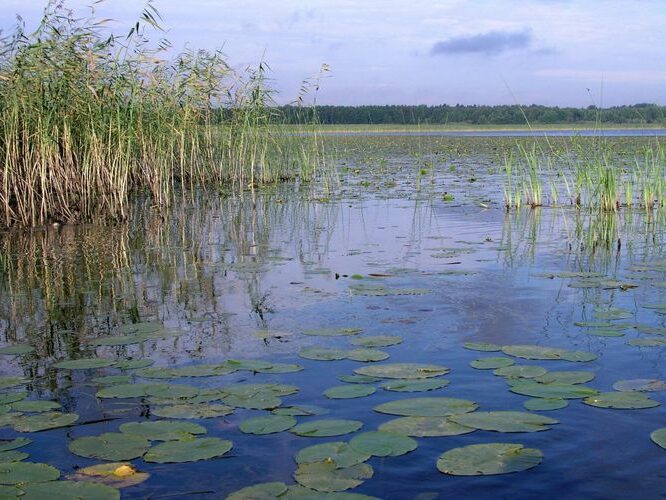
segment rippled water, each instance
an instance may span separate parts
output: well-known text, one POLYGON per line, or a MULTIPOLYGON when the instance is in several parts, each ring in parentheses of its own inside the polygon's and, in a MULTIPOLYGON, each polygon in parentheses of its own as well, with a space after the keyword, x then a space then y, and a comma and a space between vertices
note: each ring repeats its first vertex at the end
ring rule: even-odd
MULTIPOLYGON (((65 474, 100 461, 70 454, 66 445, 74 438, 116 431, 123 422, 151 419, 151 405, 138 399, 99 400, 92 377, 120 373, 114 368, 74 371, 53 368, 56 360, 93 356, 115 359, 151 358, 157 366, 173 367, 238 359, 255 359, 303 365, 302 372, 283 374, 238 372, 218 377, 178 379, 169 382, 212 388, 235 382, 277 382, 299 386, 299 393, 284 397, 284 405, 318 405, 330 411, 322 417, 297 417, 299 423, 315 418, 361 419, 366 432, 395 417, 372 411, 380 403, 409 397, 444 396, 473 400, 484 410, 522 410, 527 397, 509 392, 505 379, 468 366, 475 358, 498 355, 465 349, 463 343, 530 344, 591 352, 599 358, 587 363, 517 360, 551 370, 589 370, 597 377, 587 385, 604 392, 620 379, 666 379, 662 347, 637 347, 626 344, 631 339, 660 337, 639 332, 635 325, 665 326, 664 315, 642 306, 664 302, 666 275, 663 226, 658 213, 588 214, 565 208, 506 213, 496 204, 459 196, 453 205, 401 181, 395 191, 387 193, 355 184, 328 198, 292 184, 233 198, 204 197, 181 205, 164 220, 142 205, 128 224, 117 226, 61 226, 3 235, 0 285, 0 346, 20 343, 35 346, 35 354, 0 357, 0 374, 26 376, 31 399, 55 400, 80 416, 79 425, 33 433, 17 433, 9 427, 0 428, 0 439, 29 435, 29 461, 50 463, 65 474), (384 348, 392 362, 434 363, 451 368, 448 387, 425 393, 403 393, 380 390, 366 398, 331 401, 322 394, 327 388, 343 384, 337 378, 367 364, 349 360, 315 361, 301 358, 298 351, 313 344, 350 349, 348 337, 327 338, 302 335, 303 330, 329 327, 359 327, 364 335, 400 335, 402 344, 384 348), (156 320, 180 335, 123 347, 91 347, 85 340, 117 333, 119 325, 156 320), (614 308, 626 309, 628 317, 610 322, 629 324, 622 337, 599 337, 574 324, 614 308), (358 284, 427 291, 419 295, 364 296, 353 293, 358 284), (564 271, 594 273, 636 288, 596 285, 580 289, 581 277, 557 276, 564 271), (279 338, 262 339, 257 330, 280 331, 279 338)), ((351 491, 382 498, 562 498, 595 498, 658 497, 666 491, 666 451, 650 441, 650 432, 666 425, 665 406, 639 410, 600 409, 572 400, 567 408, 541 413, 560 421, 546 432, 509 434, 481 431, 454 437, 418 438, 418 449, 403 456, 369 459, 375 476, 351 491), (487 442, 514 442, 541 449, 545 457, 537 468, 513 474, 483 477, 459 477, 441 474, 435 466, 438 456, 455 447, 487 442)), ((138 459, 131 463, 153 476, 142 484, 122 490, 122 498, 221 498, 240 488, 269 480, 293 484, 294 456, 304 446, 354 437, 306 438, 286 432, 260 436, 242 434, 237 425, 266 411, 237 409, 230 416, 201 420, 209 435, 234 441, 233 450, 223 458, 182 464, 150 464, 138 459)), ((666 404, 666 392, 653 392, 649 397, 666 404)))

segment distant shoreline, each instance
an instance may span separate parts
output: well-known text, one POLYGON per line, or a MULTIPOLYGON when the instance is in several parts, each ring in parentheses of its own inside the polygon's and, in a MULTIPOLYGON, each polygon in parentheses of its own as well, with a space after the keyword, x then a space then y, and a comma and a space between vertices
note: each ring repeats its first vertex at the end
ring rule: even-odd
MULTIPOLYGON (((557 124, 547 125, 541 124, 530 127, 526 125, 518 125, 490 124, 476 125, 460 123, 441 125, 429 125, 373 124, 322 124, 313 126, 318 133, 343 133, 347 134, 379 132, 390 132, 394 133, 401 132, 415 133, 444 132, 513 132, 517 131, 526 132, 543 132, 565 130, 579 131, 630 130, 664 130, 666 125, 658 124, 602 124, 582 122, 574 124, 557 124)), ((312 126, 287 125, 288 128, 313 130, 312 126)))

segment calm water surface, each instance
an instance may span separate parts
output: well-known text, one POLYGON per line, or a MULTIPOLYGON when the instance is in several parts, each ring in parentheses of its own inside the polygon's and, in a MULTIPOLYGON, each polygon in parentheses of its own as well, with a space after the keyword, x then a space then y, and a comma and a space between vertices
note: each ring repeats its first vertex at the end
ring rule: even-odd
MULTIPOLYGON (((663 347, 637 347, 626 344, 630 339, 659 337, 638 332, 636 324, 664 327, 664 315, 643 305, 665 302, 666 262, 663 252, 664 234, 658 216, 630 212, 620 215, 589 215, 567 208, 506 213, 498 205, 456 197, 454 205, 405 187, 395 194, 379 196, 360 188, 326 200, 298 186, 287 185, 261 193, 222 199, 209 197, 181 205, 164 221, 140 205, 130 223, 114 227, 90 226, 47 228, 1 236, 3 271, 0 280, 0 346, 20 343, 35 346, 36 354, 0 357, 0 374, 26 377, 31 399, 53 399, 80 416, 80 425, 28 434, 0 428, 0 439, 30 436, 29 461, 50 463, 65 474, 99 462, 69 453, 67 443, 78 437, 116 431, 123 422, 155 419, 147 402, 137 399, 98 399, 92 377, 119 374, 115 368, 69 371, 50 366, 57 360, 93 356, 115 359, 151 358, 157 366, 174 367, 236 359, 255 359, 303 365, 304 371, 286 374, 264 374, 245 371, 215 377, 168 380, 210 389, 234 382, 277 382, 299 386, 299 393, 283 397, 284 405, 319 405, 330 412, 320 417, 297 417, 299 423, 316 418, 360 419, 366 432, 395 417, 372 411, 380 403, 410 397, 443 396, 473 400, 484 410, 522 410, 527 397, 510 392, 504 378, 468 366, 475 358, 499 355, 464 349, 463 343, 534 344, 595 353, 597 360, 585 363, 517 360, 551 370, 589 370, 597 377, 586 385, 605 392, 619 379, 666 379, 663 347), (326 327, 359 327, 365 335, 400 335, 404 343, 381 349, 391 355, 387 362, 435 363, 451 368, 448 387, 425 393, 404 393, 382 390, 362 399, 330 400, 321 393, 365 363, 348 360, 314 361, 298 357, 301 349, 315 344, 350 349, 349 337, 326 338, 303 335, 304 330, 326 327), (157 321, 181 335, 123 347, 92 347, 86 340, 117 333, 121 324, 157 321), (623 337, 599 337, 574 324, 616 308, 627 310, 626 318, 610 322, 630 324, 623 337), (599 286, 578 289, 579 277, 556 276, 563 271, 591 272, 638 287, 627 289, 599 286), (426 291, 421 295, 366 296, 354 293, 359 284, 426 291), (264 340, 255 332, 268 329, 281 334, 264 340)), ((507 434, 483 431, 452 437, 418 438, 418 449, 401 457, 370 458, 375 476, 351 491, 381 498, 654 498, 666 495, 666 452, 650 441, 650 432, 666 425, 666 406, 639 410, 600 409, 572 400, 567 408, 541 413, 560 421, 546 432, 507 434), (435 465, 440 454, 455 447, 491 442, 514 442, 541 449, 545 457, 538 467, 520 473, 483 477, 458 477, 440 474, 435 465)), ((294 455, 305 446, 354 437, 306 438, 285 432, 259 436, 240 433, 238 424, 267 411, 238 409, 230 416, 200 420, 210 435, 234 441, 233 450, 223 458, 192 463, 156 465, 133 459, 136 468, 153 474, 147 482, 122 490, 122 498, 221 498, 243 487, 270 480, 293 484, 294 455)), ((653 392, 649 396, 665 405, 666 392, 653 392)))

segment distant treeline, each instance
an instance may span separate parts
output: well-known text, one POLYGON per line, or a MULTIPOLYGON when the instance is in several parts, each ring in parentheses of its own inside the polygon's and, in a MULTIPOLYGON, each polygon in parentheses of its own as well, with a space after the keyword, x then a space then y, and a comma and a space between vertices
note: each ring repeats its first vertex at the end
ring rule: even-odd
MULTIPOLYGON (((620 124, 641 123, 650 124, 666 122, 666 107, 654 104, 643 103, 639 104, 604 108, 592 106, 586 108, 552 107, 537 105, 524 106, 510 105, 485 106, 481 105, 439 105, 435 106, 413 105, 316 106, 316 119, 323 124, 403 124, 408 125, 419 124, 423 125, 432 124, 462 123, 477 124, 525 124, 527 120, 531 124, 560 124, 587 122, 620 123, 620 124)), ((309 122, 314 111, 310 108, 305 108, 294 106, 283 106, 278 108, 279 114, 288 123, 300 123, 309 122)))

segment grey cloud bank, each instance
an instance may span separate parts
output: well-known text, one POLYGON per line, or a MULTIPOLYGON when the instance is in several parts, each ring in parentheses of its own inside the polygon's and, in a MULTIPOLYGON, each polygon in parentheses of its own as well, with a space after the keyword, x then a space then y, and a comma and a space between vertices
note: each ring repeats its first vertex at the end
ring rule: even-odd
POLYGON ((441 55, 475 53, 481 53, 487 55, 495 55, 509 50, 522 49, 527 48, 530 44, 532 40, 531 30, 525 28, 524 30, 512 32, 494 31, 482 34, 456 37, 435 43, 431 50, 431 54, 441 55))

